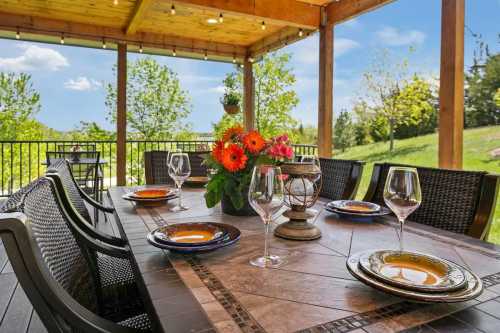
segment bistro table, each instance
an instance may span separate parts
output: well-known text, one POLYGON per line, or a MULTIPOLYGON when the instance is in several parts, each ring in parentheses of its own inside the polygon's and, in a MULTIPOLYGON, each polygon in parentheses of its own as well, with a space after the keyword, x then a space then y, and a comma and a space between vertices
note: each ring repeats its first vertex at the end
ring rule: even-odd
POLYGON ((133 189, 122 187, 109 188, 109 195, 121 223, 120 232, 127 237, 146 287, 143 291, 152 301, 152 305, 165 332, 395 332, 500 332, 500 248, 471 238, 408 222, 405 231, 405 249, 436 255, 463 265, 481 276, 485 288, 483 293, 476 299, 461 303, 445 304, 429 304, 413 302, 378 291, 359 282, 348 273, 345 263, 349 254, 369 249, 397 249, 399 245, 395 222, 390 219, 381 219, 371 222, 357 222, 340 219, 321 208, 325 203, 319 202, 315 207, 318 211, 315 222, 322 232, 320 240, 305 242, 284 240, 271 236, 271 252, 286 257, 287 263, 278 269, 264 269, 251 266, 247 261, 263 252, 263 224, 258 217, 235 217, 223 214, 219 208, 209 209, 205 206, 202 189, 185 190, 183 201, 191 207, 186 211, 174 213, 168 211, 170 205, 151 208, 137 207, 132 203, 124 200, 120 197, 133 189), (145 236, 151 230, 163 225, 196 221, 229 223, 242 231, 242 239, 235 245, 206 254, 190 255, 173 254, 149 245, 145 236))

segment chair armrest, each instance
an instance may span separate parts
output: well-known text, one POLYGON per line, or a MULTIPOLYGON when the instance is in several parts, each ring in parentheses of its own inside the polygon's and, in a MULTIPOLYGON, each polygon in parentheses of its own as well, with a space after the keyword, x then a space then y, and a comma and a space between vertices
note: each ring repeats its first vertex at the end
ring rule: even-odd
POLYGON ((89 204, 95 208, 102 211, 106 213, 113 213, 115 209, 112 207, 105 206, 95 200, 86 193, 78 186, 77 187, 77 188, 81 197, 89 204))

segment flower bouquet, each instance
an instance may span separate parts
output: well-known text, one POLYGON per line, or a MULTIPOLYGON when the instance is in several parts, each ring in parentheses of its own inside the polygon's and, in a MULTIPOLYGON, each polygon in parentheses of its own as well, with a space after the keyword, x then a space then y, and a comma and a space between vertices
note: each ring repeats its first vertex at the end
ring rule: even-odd
POLYGON ((221 139, 215 142, 211 153, 205 161, 206 167, 215 170, 207 185, 207 191, 205 195, 206 205, 210 208, 222 201, 223 212, 233 215, 256 215, 248 203, 248 188, 251 180, 253 167, 257 164, 263 164, 278 165, 283 162, 293 159, 293 149, 286 134, 266 140, 258 131, 245 132, 241 126, 237 125, 227 130, 221 139))

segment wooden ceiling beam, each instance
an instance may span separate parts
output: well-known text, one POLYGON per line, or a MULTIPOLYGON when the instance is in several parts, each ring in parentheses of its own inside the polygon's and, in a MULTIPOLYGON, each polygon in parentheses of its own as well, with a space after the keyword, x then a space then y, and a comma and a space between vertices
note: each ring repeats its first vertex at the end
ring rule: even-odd
POLYGON ((60 37, 63 33, 67 43, 69 39, 92 41, 100 42, 104 39, 109 43, 119 42, 153 48, 171 50, 174 46, 177 52, 198 53, 202 58, 206 51, 209 55, 216 55, 222 57, 228 62, 232 61, 234 56, 239 62, 247 56, 247 48, 231 44, 214 42, 205 40, 186 38, 168 35, 153 33, 138 33, 127 35, 122 29, 49 19, 44 18, 6 13, 0 12, 0 30, 25 33, 60 37))
POLYGON ((129 35, 136 33, 141 22, 144 17, 146 12, 150 8, 154 1, 155 0, 138 0, 134 8, 133 12, 125 29, 126 34, 129 35))
POLYGON ((266 53, 274 51, 281 48, 286 45, 291 44, 299 40, 303 39, 307 37, 312 33, 314 33, 314 30, 302 30, 302 36, 300 36, 300 28, 292 27, 285 27, 273 34, 265 37, 253 44, 248 48, 249 52, 249 56, 256 58, 260 57, 266 53))
POLYGON ((173 3, 176 4, 195 7, 228 13, 256 18, 260 20, 279 23, 306 29, 317 29, 320 25, 320 9, 321 7, 293 0, 196 0, 174 0, 173 3))
POLYGON ((333 2, 329 4, 326 8, 327 22, 328 25, 337 24, 346 21, 364 13, 370 11, 394 1, 395 0, 342 0, 344 1, 333 2))

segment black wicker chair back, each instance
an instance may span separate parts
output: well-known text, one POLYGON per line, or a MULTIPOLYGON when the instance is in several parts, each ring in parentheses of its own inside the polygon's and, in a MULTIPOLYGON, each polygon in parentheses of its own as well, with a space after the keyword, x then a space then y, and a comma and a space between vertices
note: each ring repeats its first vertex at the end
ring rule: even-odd
POLYGON ((203 177, 207 176, 207 168, 203 163, 203 162, 206 157, 211 152, 207 151, 202 151, 204 152, 188 152, 190 162, 191 170, 191 176, 203 176, 203 177))
POLYGON ((169 151, 147 151, 149 152, 144 152, 145 170, 146 185, 165 184, 173 184, 173 181, 168 174, 167 160, 169 151))
MULTIPOLYGON (((482 172, 441 169, 416 166, 411 166, 417 168, 422 191, 422 204, 408 219, 415 222, 435 227, 460 234, 465 234, 476 238, 483 239, 487 236, 493 215, 498 189, 499 177, 482 172)), ((384 163, 374 165, 371 182, 364 200, 384 205, 383 192, 388 172, 391 166, 408 166, 406 165, 384 163)))
POLYGON ((347 200, 354 199, 361 179, 364 162, 360 161, 320 158, 320 165, 322 173, 322 188, 319 196, 333 200, 347 200))

